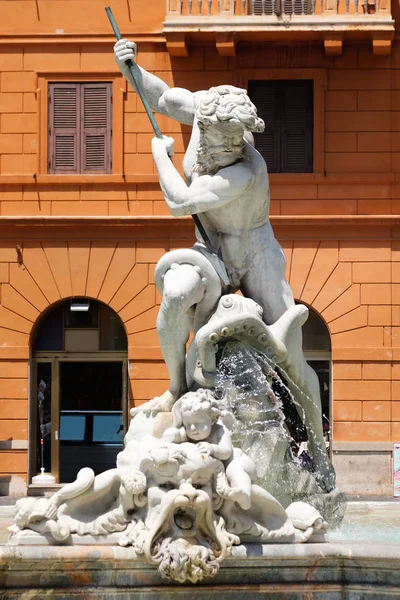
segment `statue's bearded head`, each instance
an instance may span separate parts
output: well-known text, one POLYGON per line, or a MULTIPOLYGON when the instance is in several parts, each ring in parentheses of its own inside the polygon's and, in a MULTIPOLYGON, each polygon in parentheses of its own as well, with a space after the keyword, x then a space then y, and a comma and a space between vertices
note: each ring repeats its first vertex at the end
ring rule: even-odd
POLYGON ((229 85, 223 85, 210 89, 202 98, 196 113, 197 122, 200 132, 200 139, 195 170, 201 174, 211 174, 224 167, 234 163, 241 159, 245 158, 244 149, 244 132, 262 132, 264 128, 264 121, 257 116, 257 110, 255 106, 250 100, 245 90, 229 85))

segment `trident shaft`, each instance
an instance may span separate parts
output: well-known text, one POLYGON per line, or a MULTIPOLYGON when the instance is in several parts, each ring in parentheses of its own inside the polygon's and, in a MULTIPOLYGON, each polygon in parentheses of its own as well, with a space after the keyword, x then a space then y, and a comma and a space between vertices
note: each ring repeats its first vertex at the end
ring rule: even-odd
MULTIPOLYGON (((192 214, 192 217, 204 243, 211 255, 210 260, 221 279, 227 285, 231 284, 222 258, 221 252, 216 250, 213 246, 206 231, 203 226, 199 217, 197 214, 192 214)), ((142 102, 153 129, 156 137, 162 139, 163 137, 154 116, 142 86, 140 76, 140 72, 139 68, 133 60, 129 59, 126 62, 135 85, 138 94, 142 102)), ((123 39, 114 17, 110 7, 106 7, 105 10, 117 40, 123 39)))

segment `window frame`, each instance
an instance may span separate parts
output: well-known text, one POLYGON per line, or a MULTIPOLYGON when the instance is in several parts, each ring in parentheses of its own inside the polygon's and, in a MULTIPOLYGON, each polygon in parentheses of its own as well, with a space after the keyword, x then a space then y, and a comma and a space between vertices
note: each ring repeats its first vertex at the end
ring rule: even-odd
POLYGON ((248 90, 248 82, 251 80, 255 81, 272 80, 313 80, 314 105, 313 109, 313 171, 306 173, 273 173, 269 174, 270 180, 274 182, 286 182, 295 178, 303 180, 306 179, 313 180, 318 176, 325 176, 325 145, 324 141, 325 133, 325 92, 327 88, 327 70, 322 68, 320 69, 277 69, 272 68, 268 69, 251 69, 241 70, 237 75, 237 86, 248 90))
POLYGON ((55 182, 73 182, 80 183, 110 180, 123 179, 123 159, 124 145, 123 141, 124 115, 124 95, 127 90, 127 83, 125 79, 120 73, 100 72, 84 72, 74 73, 67 71, 65 72, 44 72, 38 73, 38 87, 37 91, 38 101, 38 133, 38 156, 36 180, 40 183, 55 182), (112 128, 111 151, 112 166, 111 173, 81 173, 77 174, 65 173, 49 173, 48 164, 50 118, 48 105, 49 83, 68 83, 76 84, 85 83, 108 83, 112 84, 112 95, 111 118, 112 128))

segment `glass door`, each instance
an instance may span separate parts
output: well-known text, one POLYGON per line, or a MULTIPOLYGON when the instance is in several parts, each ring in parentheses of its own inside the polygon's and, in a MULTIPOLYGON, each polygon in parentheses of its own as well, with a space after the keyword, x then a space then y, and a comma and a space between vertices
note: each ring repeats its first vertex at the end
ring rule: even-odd
POLYGON ((96 362, 60 361, 59 383, 60 395, 59 430, 59 478, 61 484, 74 481, 79 470, 84 467, 91 467, 96 474, 115 467, 116 457, 123 447, 124 426, 123 421, 123 392, 122 361, 96 362))

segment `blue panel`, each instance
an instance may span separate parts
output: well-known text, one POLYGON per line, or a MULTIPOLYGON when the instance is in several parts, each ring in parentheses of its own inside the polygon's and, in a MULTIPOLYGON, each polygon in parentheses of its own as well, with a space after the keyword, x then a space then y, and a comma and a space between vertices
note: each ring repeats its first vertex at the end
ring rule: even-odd
POLYGON ((122 423, 122 413, 117 414, 103 414, 105 415, 98 414, 93 416, 93 435, 92 442, 115 443, 122 444, 122 440, 123 432, 121 427, 122 423))
POLYGON ((60 415, 60 441, 84 441, 85 435, 86 415, 60 415))

